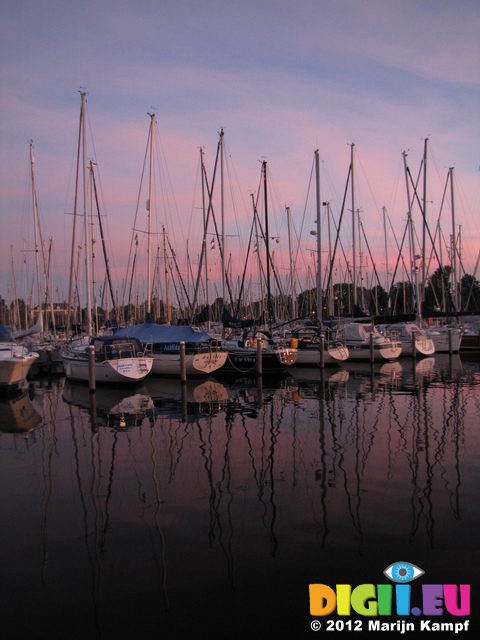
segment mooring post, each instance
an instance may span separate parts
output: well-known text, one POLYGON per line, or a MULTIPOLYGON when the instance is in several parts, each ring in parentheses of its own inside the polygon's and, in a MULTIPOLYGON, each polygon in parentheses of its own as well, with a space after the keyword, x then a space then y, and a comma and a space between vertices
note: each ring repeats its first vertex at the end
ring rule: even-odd
POLYGON ((96 385, 95 376, 95 355, 94 346, 90 344, 88 351, 89 373, 89 389, 91 393, 95 392, 96 385))
POLYGON ((181 341, 183 342, 180 342, 180 353, 181 375, 181 381, 182 383, 186 383, 186 369, 185 348, 185 342, 181 341))
POLYGON ((412 332, 412 358, 416 359, 416 332, 414 329, 412 332))
POLYGON ((449 351, 449 355, 451 356, 453 352, 453 333, 452 328, 448 328, 448 339, 449 351))
POLYGON ((325 338, 324 334, 320 334, 320 368, 323 369, 325 365, 324 351, 325 345, 325 338))
POLYGON ((370 363, 374 363, 374 336, 373 332, 371 333, 370 334, 370 342, 369 347, 370 345, 370 363))
POLYGON ((257 374, 258 376, 262 376, 262 348, 261 339, 257 337, 257 349, 256 356, 257 374))

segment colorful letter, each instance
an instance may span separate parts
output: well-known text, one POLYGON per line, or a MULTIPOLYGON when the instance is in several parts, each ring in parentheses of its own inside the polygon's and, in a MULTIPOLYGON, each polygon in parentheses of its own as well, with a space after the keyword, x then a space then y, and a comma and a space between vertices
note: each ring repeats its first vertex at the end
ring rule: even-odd
POLYGON ((392 585, 388 584, 379 584, 377 586, 378 614, 381 615, 390 616, 392 609, 392 591, 393 593, 392 585))
POLYGON ((356 587, 352 592, 351 599, 352 608, 359 614, 365 616, 376 616, 378 611, 377 602, 375 599, 376 595, 375 586, 372 584, 364 584, 356 587))
POLYGON ((470 585, 466 584, 460 585, 460 609, 458 606, 458 599, 457 594, 458 592, 457 585, 451 584, 446 584, 444 587, 444 595, 445 607, 450 614, 457 616, 466 616, 470 615, 470 585))
POLYGON ((422 585, 423 599, 423 614, 426 616, 439 616, 443 615, 443 609, 441 605, 443 604, 443 585, 439 584, 432 585, 422 585))
POLYGON ((310 614, 314 616, 324 616, 328 615, 334 611, 336 604, 336 598, 335 591, 326 585, 322 584, 309 584, 310 606, 310 614))

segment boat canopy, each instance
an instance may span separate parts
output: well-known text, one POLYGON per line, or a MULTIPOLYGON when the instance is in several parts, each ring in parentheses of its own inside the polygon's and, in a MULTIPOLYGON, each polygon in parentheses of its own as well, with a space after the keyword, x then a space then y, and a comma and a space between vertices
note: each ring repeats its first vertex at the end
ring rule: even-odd
POLYGON ((189 326, 183 325, 178 326, 172 325, 160 325, 152 323, 141 323, 141 324, 119 329, 114 334, 115 337, 133 337, 138 339, 143 344, 150 343, 154 345, 162 344, 166 343, 171 344, 183 342, 196 345, 203 343, 212 341, 213 339, 209 334, 203 331, 196 331, 189 326))
POLYGON ((14 342, 14 340, 6 327, 3 323, 0 323, 0 342, 14 342))

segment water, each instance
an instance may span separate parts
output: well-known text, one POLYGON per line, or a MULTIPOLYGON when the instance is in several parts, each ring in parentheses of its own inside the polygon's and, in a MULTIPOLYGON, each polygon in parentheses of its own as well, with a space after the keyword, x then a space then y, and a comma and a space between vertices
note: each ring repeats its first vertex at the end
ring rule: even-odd
MULTIPOLYGON (((479 584, 480 366, 478 354, 469 358, 441 356, 414 362, 409 359, 382 365, 359 364, 325 370, 291 370, 292 375, 262 381, 225 378, 189 382, 183 396, 180 382, 148 378, 143 388, 126 391, 99 389, 92 399, 87 387, 68 383, 63 379, 35 381, 31 393, 0 406, 1 619, 2 638, 98 639, 143 638, 315 638, 309 607, 309 583, 338 584, 389 583, 382 571, 395 561, 408 561, 426 572, 412 587, 412 600, 421 583, 472 584, 471 626, 478 631, 478 612, 474 604, 479 584)), ((368 620, 352 612, 351 620, 361 619, 365 633, 368 620)))

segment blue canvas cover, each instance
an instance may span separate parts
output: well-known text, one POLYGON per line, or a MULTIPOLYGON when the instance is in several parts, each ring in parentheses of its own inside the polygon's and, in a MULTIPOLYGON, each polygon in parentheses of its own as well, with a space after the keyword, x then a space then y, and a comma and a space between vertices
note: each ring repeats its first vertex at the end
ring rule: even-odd
POLYGON ((187 326, 160 325, 147 322, 120 329, 115 332, 115 337, 135 337, 143 344, 151 343, 155 346, 162 345, 162 350, 171 351, 179 350, 181 341, 187 345, 192 345, 199 346, 199 344, 211 341, 212 337, 207 333, 203 331, 195 331, 191 327, 187 326))

